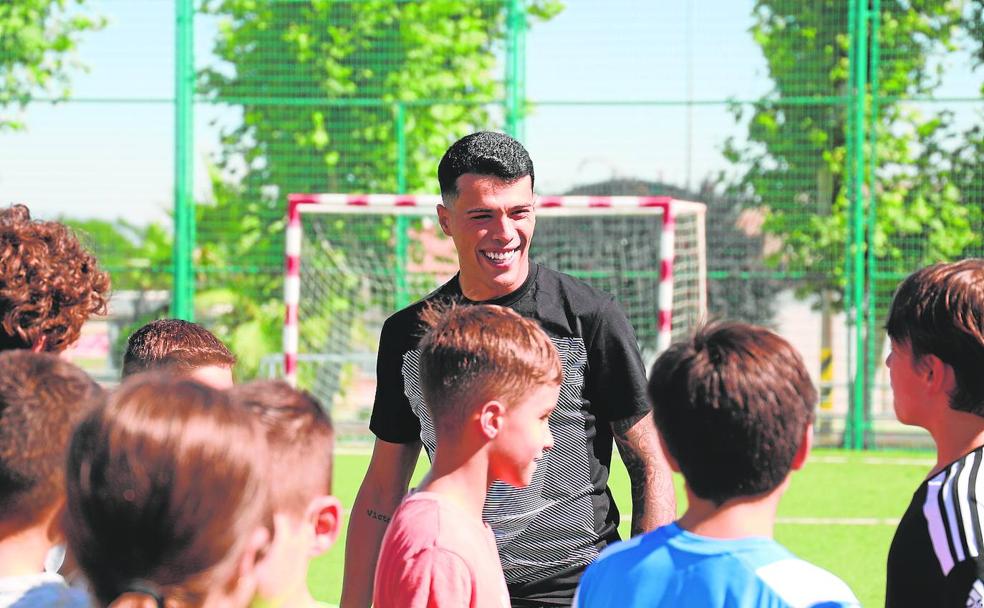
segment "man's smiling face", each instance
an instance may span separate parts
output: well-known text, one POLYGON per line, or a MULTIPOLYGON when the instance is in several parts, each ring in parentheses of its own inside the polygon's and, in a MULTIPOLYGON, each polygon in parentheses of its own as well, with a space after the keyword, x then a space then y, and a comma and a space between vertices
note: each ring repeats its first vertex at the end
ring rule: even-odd
POLYGON ((485 301, 507 295, 520 287, 527 278, 529 271, 528 252, 535 225, 534 202, 531 179, 528 175, 509 183, 493 176, 464 173, 457 181, 459 195, 449 208, 439 204, 437 210, 441 226, 445 234, 451 237, 456 247, 460 271, 461 290, 467 299, 474 301, 485 301))

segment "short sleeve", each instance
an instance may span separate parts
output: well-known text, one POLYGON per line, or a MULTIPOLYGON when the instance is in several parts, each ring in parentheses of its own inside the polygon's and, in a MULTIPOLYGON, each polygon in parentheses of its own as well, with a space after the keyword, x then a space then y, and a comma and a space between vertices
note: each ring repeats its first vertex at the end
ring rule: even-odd
POLYGON ((429 608, 468 607, 476 604, 474 575, 464 560, 456 554, 439 548, 429 548, 421 551, 403 563, 398 576, 384 581, 377 581, 379 588, 373 601, 376 608, 429 608))
POLYGON ((611 422, 646 413, 651 410, 646 394, 646 374, 634 332, 625 314, 614 300, 610 300, 599 312, 596 325, 586 345, 588 354, 587 376, 585 380, 585 395, 592 405, 592 411, 601 420, 611 422))
POLYGON ((388 318, 382 329, 377 357, 376 376, 376 390, 369 428, 379 439, 393 443, 406 444, 420 440, 420 423, 404 393, 404 381, 402 373, 403 355, 411 346, 413 328, 401 323, 398 316, 388 318))

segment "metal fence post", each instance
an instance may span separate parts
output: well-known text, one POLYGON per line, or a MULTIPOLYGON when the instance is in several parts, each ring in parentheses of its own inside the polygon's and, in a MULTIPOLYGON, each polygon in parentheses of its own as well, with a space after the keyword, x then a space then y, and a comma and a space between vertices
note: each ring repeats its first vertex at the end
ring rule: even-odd
POLYGON ((194 86, 193 27, 194 10, 192 0, 177 0, 176 5, 175 122, 174 236, 173 247, 173 279, 171 309, 170 313, 172 317, 190 320, 194 319, 194 280, 192 264, 195 234, 193 190, 193 104, 194 86))
POLYGON ((867 38, 867 0, 853 0, 851 7, 852 34, 850 43, 851 57, 849 122, 851 126, 847 143, 847 162, 850 178, 850 215, 849 220, 851 240, 848 248, 850 273, 848 285, 852 328, 855 338, 854 343, 855 349, 852 373, 853 377, 848 425, 845 439, 846 447, 853 449, 863 449, 864 442, 866 382, 865 331, 866 305, 866 217, 864 200, 865 168, 864 146, 865 142, 865 113, 868 53, 867 38))
POLYGON ((525 54, 526 32, 526 12, 523 0, 509 0, 507 24, 506 95, 506 129, 508 134, 521 141, 525 138, 525 112, 526 94, 525 90, 526 60, 525 54))

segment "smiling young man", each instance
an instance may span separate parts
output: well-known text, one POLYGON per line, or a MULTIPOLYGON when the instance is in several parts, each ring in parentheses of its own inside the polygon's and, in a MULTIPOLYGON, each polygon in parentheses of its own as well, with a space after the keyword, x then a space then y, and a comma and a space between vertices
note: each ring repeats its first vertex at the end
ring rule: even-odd
POLYGON ((557 349, 565 372, 558 402, 549 422, 555 445, 536 470, 528 486, 518 489, 497 482, 488 491, 483 514, 493 530, 513 606, 570 606, 581 572, 617 535, 619 513, 607 485, 613 437, 618 445, 632 482, 632 531, 635 535, 673 520, 676 511, 670 472, 661 452, 646 395, 646 378, 633 331, 613 298, 571 277, 534 263, 528 257, 535 226, 534 169, 526 149, 513 138, 499 133, 478 132, 458 140, 445 153, 438 170, 443 202, 437 209, 441 228, 455 243, 460 272, 428 297, 389 317, 382 330, 377 365, 377 389, 370 427, 377 437, 370 466, 354 504, 348 533, 342 608, 365 608, 371 601, 373 576, 381 538, 394 511, 405 494, 422 445, 433 460, 436 447, 436 432, 421 390, 418 341, 423 333, 419 314, 429 303, 453 300, 501 305, 539 323, 557 349))

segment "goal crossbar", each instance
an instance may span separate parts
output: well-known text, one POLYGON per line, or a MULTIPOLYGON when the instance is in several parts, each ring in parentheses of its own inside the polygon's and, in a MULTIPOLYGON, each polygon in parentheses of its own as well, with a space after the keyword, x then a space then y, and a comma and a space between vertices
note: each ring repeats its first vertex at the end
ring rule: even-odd
MULTIPOLYGON (((285 312, 283 333, 284 373, 286 381, 296 384, 299 343, 299 306, 301 294, 302 214, 378 214, 420 216, 432 216, 436 205, 441 204, 440 195, 374 194, 293 194, 288 196, 285 256, 285 275, 284 290, 285 312)), ((537 216, 582 216, 596 210, 607 215, 626 215, 655 214, 661 217, 661 232, 659 242, 659 258, 658 327, 657 347, 660 352, 668 347, 672 339, 675 232, 676 217, 681 213, 704 213, 705 206, 700 203, 675 199, 665 196, 539 196, 536 201, 537 216)), ((706 291, 701 289, 701 308, 706 304, 706 291)))

